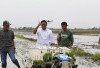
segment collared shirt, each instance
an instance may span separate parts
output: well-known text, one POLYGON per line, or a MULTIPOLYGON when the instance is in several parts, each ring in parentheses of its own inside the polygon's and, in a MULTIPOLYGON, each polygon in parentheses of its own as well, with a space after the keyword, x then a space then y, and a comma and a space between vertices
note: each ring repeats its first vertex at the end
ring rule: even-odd
POLYGON ((39 30, 38 28, 36 35, 37 33, 37 41, 36 45, 39 45, 48 46, 52 43, 55 43, 55 41, 51 30, 48 29, 44 30, 41 28, 39 30))
POLYGON ((0 51, 8 51, 12 49, 13 49, 13 45, 14 33, 13 31, 9 30, 8 31, 0 30, 0 51))

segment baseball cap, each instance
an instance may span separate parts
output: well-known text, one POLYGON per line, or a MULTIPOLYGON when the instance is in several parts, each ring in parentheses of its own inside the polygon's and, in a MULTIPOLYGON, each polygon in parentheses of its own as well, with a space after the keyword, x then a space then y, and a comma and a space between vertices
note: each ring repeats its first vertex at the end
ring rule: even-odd
POLYGON ((8 21, 4 21, 3 24, 3 25, 7 25, 7 26, 11 25, 8 21))

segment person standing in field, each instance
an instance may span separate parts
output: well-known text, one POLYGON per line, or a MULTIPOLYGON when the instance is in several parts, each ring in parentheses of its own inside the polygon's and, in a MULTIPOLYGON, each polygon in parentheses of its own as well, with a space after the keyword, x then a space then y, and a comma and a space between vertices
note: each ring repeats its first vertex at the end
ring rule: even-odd
MULTIPOLYGON (((17 59, 15 57, 15 53, 16 49, 15 51, 16 47, 15 49, 14 36, 14 32, 10 30, 9 31, 10 23, 8 21, 4 21, 3 24, 3 30, 0 30, 0 50, 1 56, 2 68, 6 68, 7 64, 7 60, 6 62, 7 58, 7 54, 8 54, 14 64, 19 68, 20 68, 20 66, 17 59)), ((10 68, 10 67, 9 66, 9 68, 10 68)))
POLYGON ((68 27, 67 22, 62 22, 61 24, 62 30, 63 31, 59 32, 57 42, 58 42, 58 46, 65 47, 69 47, 67 48, 71 49, 74 41, 73 37, 73 33, 69 30, 68 31, 67 25, 68 27))
POLYGON ((50 46, 54 45, 55 42, 52 31, 51 30, 47 28, 47 21, 43 20, 42 20, 34 30, 33 33, 34 34, 38 35, 37 36, 37 41, 36 46, 40 45, 41 46, 47 46, 52 45, 50 46), (43 28, 38 28, 41 26, 43 28))
POLYGON ((98 44, 100 44, 100 36, 99 34, 99 39, 98 44))

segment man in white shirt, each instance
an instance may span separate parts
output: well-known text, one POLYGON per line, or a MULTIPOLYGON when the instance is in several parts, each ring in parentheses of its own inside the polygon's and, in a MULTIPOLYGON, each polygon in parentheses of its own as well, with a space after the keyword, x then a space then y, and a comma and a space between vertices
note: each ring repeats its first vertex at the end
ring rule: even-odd
POLYGON ((48 46, 52 45, 50 46, 54 45, 55 41, 51 30, 47 29, 47 22, 44 20, 42 20, 41 23, 39 23, 37 27, 34 29, 33 33, 36 34, 37 34, 37 41, 36 46, 40 45, 41 46, 48 46), (39 28, 40 25, 42 28, 39 28))

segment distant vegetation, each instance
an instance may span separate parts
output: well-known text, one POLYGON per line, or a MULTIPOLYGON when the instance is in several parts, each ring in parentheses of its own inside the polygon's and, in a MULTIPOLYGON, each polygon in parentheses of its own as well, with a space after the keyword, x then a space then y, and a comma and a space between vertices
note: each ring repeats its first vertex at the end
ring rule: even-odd
POLYGON ((20 27, 18 28, 14 27, 16 28, 12 28, 10 29, 17 30, 33 30, 35 28, 31 27, 20 27))
MULTIPOLYGON (((100 30, 100 27, 96 28, 98 27, 95 27, 91 28, 86 28, 88 29, 80 28, 72 28, 74 29, 68 28, 71 30, 100 30)), ((11 28, 11 29, 18 30, 32 30, 36 27, 19 27, 17 28, 16 26, 15 28, 11 28)), ((49 28, 52 30, 61 30, 61 28, 49 28)), ((1 28, 1 27, 0 26, 0 28, 1 28)))
MULTIPOLYGON (((93 27, 93 28, 84 29, 80 28, 76 28, 72 29, 68 28, 75 34, 73 35, 87 35, 91 36, 89 35, 94 36, 98 36, 96 35, 100 34, 100 28, 93 27)), ((17 28, 10 28, 15 31, 17 30, 18 32, 18 30, 22 31, 26 31, 26 29, 29 33, 31 30, 31 33, 34 29, 34 27, 21 27, 17 28)), ((48 28, 50 29, 54 32, 52 33, 58 33, 63 29, 59 28, 48 28)))
MULTIPOLYGON (((72 28, 74 29, 69 28, 74 34, 79 35, 91 35, 92 33, 93 36, 97 36, 99 33, 100 35, 100 27, 96 28, 98 27, 92 27, 94 28, 89 28, 85 29, 81 28, 72 28), (96 34, 97 35, 95 35, 95 34, 96 34)), ((19 28, 14 27, 16 28, 11 28, 9 29, 16 30, 21 30, 26 31, 24 30, 30 31, 34 31, 32 30, 36 27, 17 27, 19 28)), ((63 29, 59 28, 48 28, 50 29, 54 32, 52 33, 57 33, 61 31, 63 29)), ((0 28, 1 30, 1 26, 0 28)))

